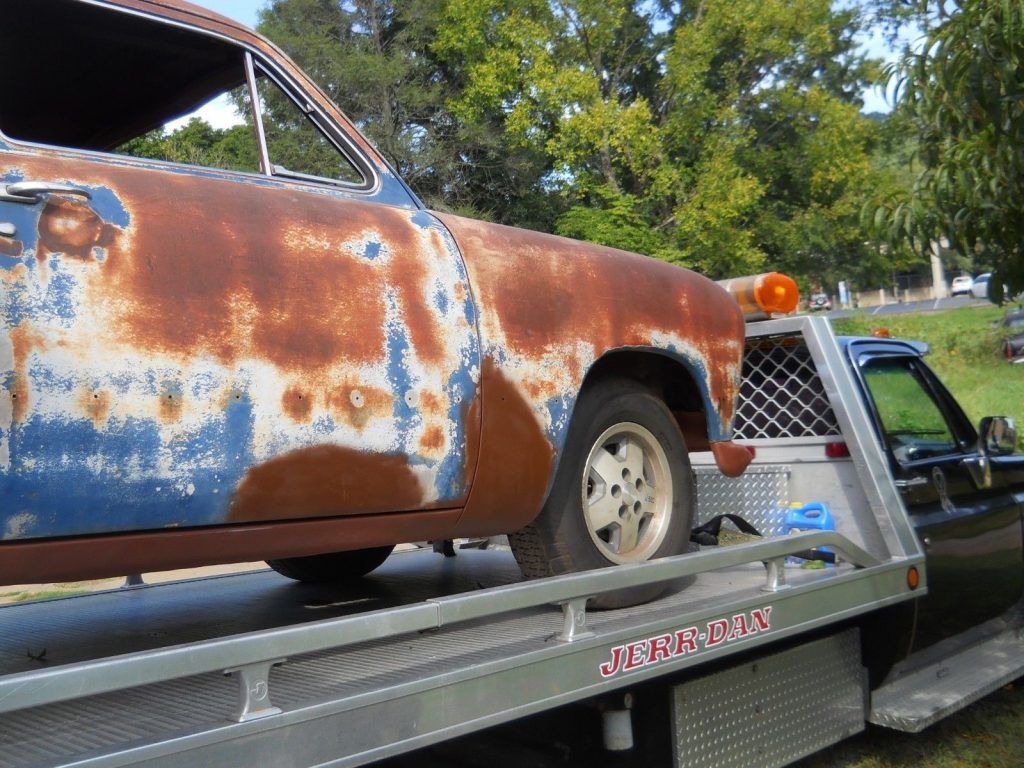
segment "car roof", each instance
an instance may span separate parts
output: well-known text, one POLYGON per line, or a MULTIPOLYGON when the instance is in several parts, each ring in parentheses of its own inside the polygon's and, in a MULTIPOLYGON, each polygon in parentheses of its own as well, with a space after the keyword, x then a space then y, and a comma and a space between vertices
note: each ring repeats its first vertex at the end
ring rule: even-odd
POLYGON ((930 353, 930 346, 925 342, 914 340, 869 336, 837 336, 837 342, 844 351, 848 351, 851 346, 855 345, 859 346, 876 345, 880 347, 885 347, 894 351, 905 351, 899 350, 900 346, 905 347, 906 354, 922 357, 930 353))

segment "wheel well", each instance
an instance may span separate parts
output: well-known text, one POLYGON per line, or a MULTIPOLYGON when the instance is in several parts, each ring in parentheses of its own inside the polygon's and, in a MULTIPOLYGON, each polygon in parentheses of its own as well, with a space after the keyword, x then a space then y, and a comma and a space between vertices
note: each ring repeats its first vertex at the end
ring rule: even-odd
POLYGON ((583 383, 584 390, 612 378, 632 380, 648 388, 666 404, 677 421, 689 450, 704 450, 708 448, 708 436, 704 403, 694 376, 682 363, 664 354, 650 351, 629 350, 609 353, 597 360, 587 373, 583 383))

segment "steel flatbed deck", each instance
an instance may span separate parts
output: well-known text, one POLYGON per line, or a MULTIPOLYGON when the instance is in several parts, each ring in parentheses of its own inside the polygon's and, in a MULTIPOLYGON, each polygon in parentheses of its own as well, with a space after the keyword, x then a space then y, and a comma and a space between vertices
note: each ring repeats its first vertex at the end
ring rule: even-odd
POLYGON ((511 554, 501 550, 463 550, 453 559, 425 551, 400 553, 360 584, 340 589, 297 585, 267 571, 124 589, 0 609, 0 766, 75 765, 358 765, 692 666, 713 658, 780 640, 909 597, 905 571, 914 558, 880 562, 835 533, 811 533, 682 556, 644 565, 523 583, 511 554), (601 613, 584 613, 582 598, 597 591, 647 580, 673 580, 673 593, 646 606, 601 613), (830 544, 846 554, 846 566, 810 572, 781 568, 782 555, 817 544, 830 544), (649 652, 652 640, 662 636, 661 652, 649 652))

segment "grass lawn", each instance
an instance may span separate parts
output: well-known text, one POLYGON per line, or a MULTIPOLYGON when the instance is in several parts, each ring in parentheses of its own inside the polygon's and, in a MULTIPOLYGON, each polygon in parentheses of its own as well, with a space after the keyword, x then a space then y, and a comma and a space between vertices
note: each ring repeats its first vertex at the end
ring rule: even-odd
POLYGON ((925 341, 932 347, 927 361, 960 403, 975 426, 983 416, 1011 416, 1018 423, 1018 451, 1024 451, 1024 365, 1010 366, 1001 355, 1001 329, 996 325, 1003 315, 1004 310, 996 307, 966 307, 942 312, 887 316, 858 315, 833 321, 836 333, 848 335, 870 335, 875 328, 888 328, 893 337, 925 341))

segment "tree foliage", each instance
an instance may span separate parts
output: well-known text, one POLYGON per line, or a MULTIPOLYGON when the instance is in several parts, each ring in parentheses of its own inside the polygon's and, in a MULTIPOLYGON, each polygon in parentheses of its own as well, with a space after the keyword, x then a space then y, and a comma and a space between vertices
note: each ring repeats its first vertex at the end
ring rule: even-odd
MULTIPOLYGON (((809 285, 834 284, 839 278, 876 286, 897 261, 920 257, 905 249, 880 250, 869 245, 860 216, 866 200, 879 193, 896 194, 906 183, 904 171, 881 157, 898 145, 887 140, 885 126, 860 114, 860 92, 879 76, 879 65, 860 54, 854 39, 866 20, 861 11, 822 0, 428 0, 271 0, 260 16, 259 29, 292 56, 369 137, 428 205, 575 237, 652 255, 720 277, 773 269, 786 269, 809 285)), ((297 170, 331 163, 320 147, 308 140, 308 125, 266 94, 272 162, 297 170)), ((237 151, 221 145, 240 136, 205 135, 190 123, 187 134, 151 137, 166 160, 181 156, 174 142, 196 139, 196 153, 237 151)), ((903 0, 874 0, 881 7, 903 0)))
POLYGON ((931 26, 922 50, 908 53, 892 74, 898 85, 898 112, 913 128, 919 143, 919 170, 909 192, 900 190, 886 197, 871 210, 874 227, 895 245, 904 244, 926 251, 932 242, 946 237, 960 252, 977 254, 981 262, 993 265, 998 276, 990 283, 993 294, 1000 294, 1003 282, 1015 292, 1024 290, 1024 139, 1024 0, 960 0, 943 6, 944 16, 931 26))

